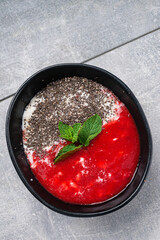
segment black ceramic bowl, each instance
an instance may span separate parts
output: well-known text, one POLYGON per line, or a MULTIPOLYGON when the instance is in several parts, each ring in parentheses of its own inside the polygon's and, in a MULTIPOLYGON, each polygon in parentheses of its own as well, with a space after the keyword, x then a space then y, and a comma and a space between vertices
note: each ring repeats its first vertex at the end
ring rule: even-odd
POLYGON ((41 70, 32 76, 21 86, 11 103, 8 112, 6 122, 6 136, 9 152, 14 166, 21 179, 30 192, 40 201, 45 205, 51 209, 61 213, 73 216, 95 216, 109 213, 118 209, 128 203, 138 192, 144 181, 151 161, 152 145, 152 141, 149 127, 143 111, 137 99, 128 87, 120 80, 115 76, 105 70, 92 66, 84 64, 63 64, 44 68, 46 69, 41 70), (139 164, 135 175, 131 182, 124 191, 112 199, 102 203, 93 205, 77 205, 66 203, 53 196, 43 188, 34 176, 31 170, 25 154, 22 143, 22 118, 24 110, 34 95, 52 81, 66 77, 76 76, 86 77, 104 85, 108 88, 126 105, 133 117, 138 128, 140 139, 140 148, 141 146, 139 164), (33 181, 29 181, 32 177, 33 181))

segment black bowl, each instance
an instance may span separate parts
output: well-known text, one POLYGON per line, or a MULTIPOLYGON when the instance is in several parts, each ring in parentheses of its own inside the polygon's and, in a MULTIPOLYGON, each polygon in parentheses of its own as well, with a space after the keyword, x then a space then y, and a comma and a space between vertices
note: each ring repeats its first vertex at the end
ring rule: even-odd
POLYGON ((51 209, 64 214, 81 217, 82 216, 95 216, 109 213, 118 209, 128 203, 138 192, 144 181, 150 165, 152 152, 152 142, 150 130, 144 113, 137 99, 128 87, 120 80, 115 76, 105 70, 92 66, 84 64, 62 64, 60 65, 50 66, 38 72, 32 76, 21 86, 11 103, 7 114, 6 125, 6 136, 9 152, 14 166, 21 179, 30 192, 40 201, 45 205, 51 209), (22 118, 24 110, 30 101, 35 95, 39 91, 52 81, 66 77, 70 77, 72 76, 86 77, 100 83, 108 88, 126 105, 133 117, 137 126, 140 138, 140 155, 139 164, 135 175, 131 182, 124 191, 112 199, 102 203, 93 205, 78 205, 66 203, 53 196, 43 188, 34 176, 31 170, 25 154, 22 143, 22 118), (33 178, 33 182, 29 180, 33 178))

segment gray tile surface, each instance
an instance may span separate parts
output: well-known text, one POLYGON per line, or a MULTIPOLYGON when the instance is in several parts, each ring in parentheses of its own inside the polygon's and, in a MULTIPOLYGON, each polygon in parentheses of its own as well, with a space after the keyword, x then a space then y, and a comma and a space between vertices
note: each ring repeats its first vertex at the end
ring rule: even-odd
POLYGON ((65 240, 103 240, 107 239, 114 240, 160 240, 160 176, 159 178, 160 167, 159 154, 160 156, 160 137, 159 132, 160 112, 160 75, 159 71, 160 57, 159 51, 160 45, 159 41, 160 37, 160 31, 158 31, 95 59, 88 63, 99 66, 106 69, 120 77, 133 91, 138 98, 144 110, 150 125, 153 138, 154 150, 152 164, 146 181, 138 195, 126 206, 114 213, 100 217, 83 219, 84 218, 71 218, 54 212, 48 209, 36 200, 25 187, 17 175, 12 165, 7 149, 5 141, 4 130, 5 117, 8 106, 11 99, 6 100, 0 103, 0 180, 1 184, 0 193, 0 239, 5 240, 50 240, 54 239, 65 240))
POLYGON ((12 1, 4 0, 0 2, 0 79, 1 83, 0 92, 0 99, 15 92, 21 83, 32 74, 36 71, 48 65, 64 62, 80 62, 117 46, 123 43, 155 29, 160 26, 160 0, 147 0, 143 1, 135 0, 123 0, 119 1, 115 0, 77 0, 73 1, 69 0, 55 1, 47 0, 43 1, 35 0, 16 0, 12 1))

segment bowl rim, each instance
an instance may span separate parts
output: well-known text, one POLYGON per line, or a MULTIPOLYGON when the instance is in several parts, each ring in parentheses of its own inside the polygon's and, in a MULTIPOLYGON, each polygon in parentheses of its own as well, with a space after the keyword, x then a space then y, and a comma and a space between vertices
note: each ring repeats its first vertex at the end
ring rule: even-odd
POLYGON ((130 89, 124 82, 114 75, 106 70, 93 65, 86 64, 82 63, 60 63, 62 64, 57 64, 46 67, 38 71, 30 76, 18 89, 15 95, 11 101, 6 115, 5 132, 7 145, 10 157, 17 173, 24 184, 27 188, 33 195, 36 199, 37 199, 43 204, 52 210, 59 213, 74 217, 89 217, 98 216, 113 212, 114 211, 119 209, 128 203, 136 196, 143 184, 148 172, 150 166, 152 155, 153 146, 151 133, 149 125, 143 110, 139 102, 133 93, 130 89), (144 171, 142 178, 137 187, 127 199, 123 201, 119 204, 109 209, 97 212, 90 212, 86 213, 78 212, 73 212, 60 209, 50 204, 40 197, 27 181, 17 163, 17 161, 12 148, 9 129, 10 127, 11 114, 15 103, 16 103, 17 99, 21 93, 25 88, 32 80, 36 75, 49 69, 59 67, 65 67, 63 66, 69 67, 73 67, 73 66, 90 68, 91 69, 100 71, 114 79, 130 96, 134 102, 143 120, 147 134, 148 138, 148 151, 147 164, 144 171))

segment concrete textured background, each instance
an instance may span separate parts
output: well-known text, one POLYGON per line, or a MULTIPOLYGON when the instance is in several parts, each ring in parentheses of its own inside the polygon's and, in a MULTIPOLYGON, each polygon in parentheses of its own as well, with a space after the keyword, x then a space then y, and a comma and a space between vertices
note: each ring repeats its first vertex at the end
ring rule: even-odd
POLYGON ((67 240, 95 240, 99 239, 122 240, 160 240, 160 163, 159 159, 160 153, 160 134, 159 130, 160 116, 160 32, 160 0, 124 0, 120 1, 116 0, 68 0, 54 1, 48 0, 44 1, 40 0, 17 0, 13 1, 3 0, 0 4, 0 127, 0 240, 48 240, 52 239, 67 240), (30 194, 19 178, 11 162, 6 145, 4 128, 7 109, 13 95, 21 84, 34 72, 46 66, 63 62, 85 62, 105 69, 116 75, 130 87, 140 102, 143 108, 151 128, 154 149, 152 163, 147 179, 138 195, 126 206, 111 214, 93 218, 72 218, 54 212, 44 206, 30 194))

